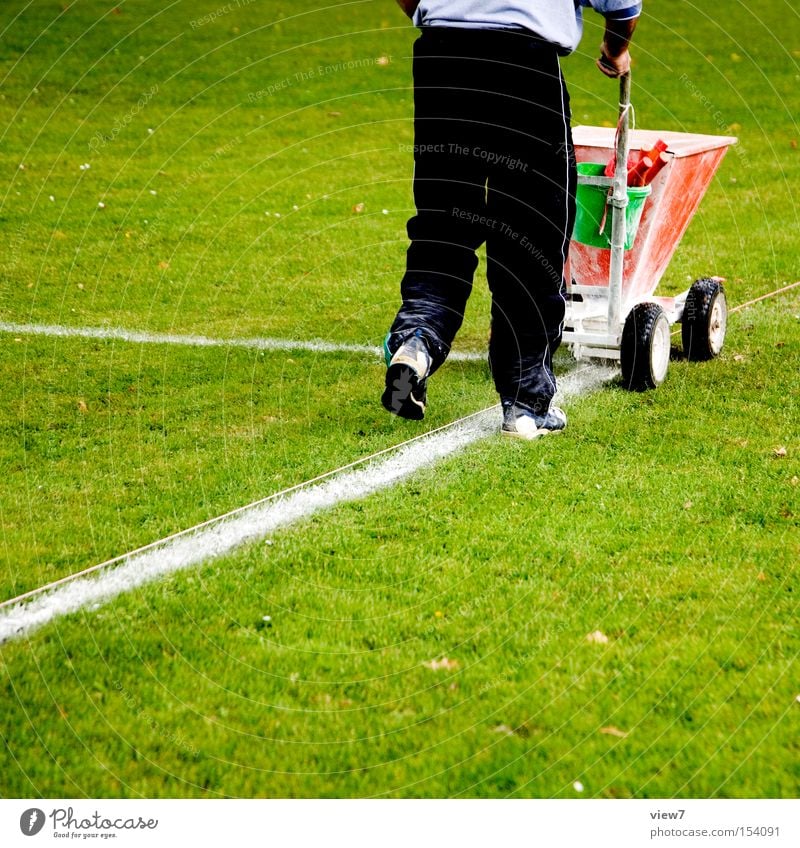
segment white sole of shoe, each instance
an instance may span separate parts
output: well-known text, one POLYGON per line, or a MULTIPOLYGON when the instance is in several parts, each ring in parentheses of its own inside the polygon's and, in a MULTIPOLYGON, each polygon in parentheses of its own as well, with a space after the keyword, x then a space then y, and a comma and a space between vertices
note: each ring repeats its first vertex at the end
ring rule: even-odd
POLYGON ((501 428, 501 435, 508 437, 531 441, 546 435, 557 435, 564 432, 563 430, 535 429, 526 433, 522 433, 518 431, 512 431, 501 428))

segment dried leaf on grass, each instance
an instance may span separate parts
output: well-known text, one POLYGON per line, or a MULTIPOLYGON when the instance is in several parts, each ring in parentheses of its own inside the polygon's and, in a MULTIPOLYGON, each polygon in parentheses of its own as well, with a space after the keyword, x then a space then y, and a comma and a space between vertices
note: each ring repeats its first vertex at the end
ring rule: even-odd
POLYGON ((628 736, 628 732, 622 730, 614 726, 607 726, 600 729, 601 734, 613 736, 619 738, 625 738, 628 736))
POLYGON ((430 661, 423 663, 424 666, 434 671, 443 670, 454 670, 459 668, 459 663, 457 660, 448 658, 447 656, 444 656, 439 659, 434 659, 430 661))
POLYGON ((504 723, 501 723, 493 728, 491 732, 509 736, 514 735, 524 739, 530 738, 531 731, 528 725, 524 723, 516 727, 512 727, 504 723))

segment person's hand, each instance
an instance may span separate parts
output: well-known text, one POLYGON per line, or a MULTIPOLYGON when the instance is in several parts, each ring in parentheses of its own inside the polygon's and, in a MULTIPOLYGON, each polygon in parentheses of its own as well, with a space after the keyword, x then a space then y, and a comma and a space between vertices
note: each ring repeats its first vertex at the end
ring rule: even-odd
POLYGON ((631 62, 629 50, 625 47, 620 53, 614 55, 609 51, 608 46, 605 41, 601 45, 601 55, 596 62, 597 66, 603 74, 611 78, 618 78, 630 70, 631 62))

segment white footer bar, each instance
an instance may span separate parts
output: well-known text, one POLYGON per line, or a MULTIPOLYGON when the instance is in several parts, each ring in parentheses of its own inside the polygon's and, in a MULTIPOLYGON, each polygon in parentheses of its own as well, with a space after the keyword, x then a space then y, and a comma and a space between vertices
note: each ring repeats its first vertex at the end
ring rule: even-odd
POLYGON ((786 848, 800 844, 800 802, 792 800, 562 800, 118 800, 0 801, 0 832, 4 846, 32 845, 57 838, 72 842, 91 839, 107 843, 172 848, 177 845, 284 846, 339 848, 440 848, 445 845, 460 848, 533 848, 539 846, 607 848, 641 848, 645 846, 733 846, 786 848), (25 827, 37 832, 27 836, 25 827))

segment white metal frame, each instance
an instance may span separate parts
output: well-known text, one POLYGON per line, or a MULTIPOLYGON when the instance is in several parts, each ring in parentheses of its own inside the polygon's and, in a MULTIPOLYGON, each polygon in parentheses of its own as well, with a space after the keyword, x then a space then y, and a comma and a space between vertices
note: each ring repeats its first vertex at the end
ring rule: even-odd
POLYGON ((589 358, 620 359, 620 349, 623 329, 627 315, 637 302, 656 302, 663 308, 670 323, 675 324, 681 320, 688 290, 675 297, 644 297, 628 304, 623 299, 624 247, 627 233, 626 208, 628 204, 627 169, 629 146, 631 77, 628 72, 620 78, 619 122, 617 135, 615 157, 616 164, 614 177, 578 175, 578 184, 612 189, 608 203, 612 220, 609 286, 569 284, 563 341, 572 346, 576 359, 589 358))

